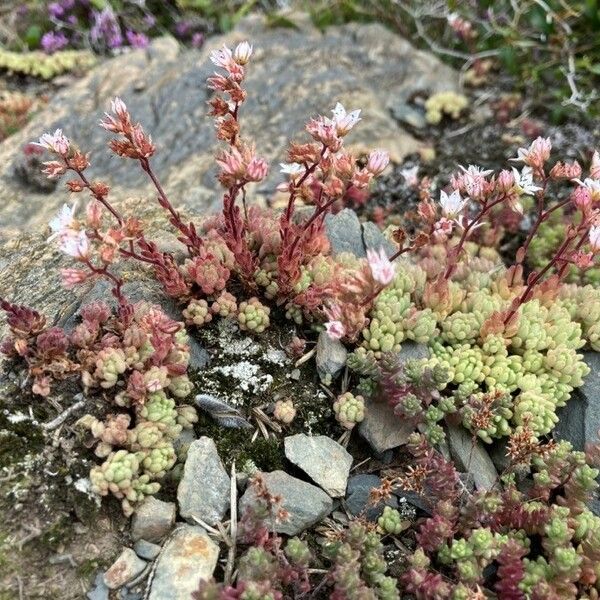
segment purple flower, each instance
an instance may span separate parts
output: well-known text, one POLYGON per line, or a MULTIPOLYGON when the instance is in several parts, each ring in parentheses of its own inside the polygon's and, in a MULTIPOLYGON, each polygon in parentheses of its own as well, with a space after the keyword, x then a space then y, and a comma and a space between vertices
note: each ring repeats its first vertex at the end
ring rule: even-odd
POLYGON ((68 45, 69 41, 66 36, 61 32, 57 32, 51 31, 44 34, 41 40, 41 45, 43 49, 47 54, 51 54, 66 47, 68 45))
POLYGON ((119 48, 123 43, 123 38, 119 24, 115 15, 111 7, 108 6, 100 12, 93 11, 94 23, 90 31, 90 38, 92 43, 105 46, 110 49, 119 48))
POLYGON ((197 32, 193 34, 191 39, 191 43, 194 48, 199 48, 203 45, 205 40, 204 35, 204 34, 200 32, 197 32))
POLYGON ((149 43, 149 39, 145 34, 127 30, 126 33, 126 37, 128 42, 131 47, 141 49, 148 47, 149 43))
POLYGON ((156 23, 156 19, 153 15, 148 13, 144 17, 144 24, 145 24, 147 28, 153 28, 156 23))
POLYGON ((62 17, 64 13, 64 9, 62 5, 58 2, 53 2, 48 5, 48 13, 51 18, 55 18, 57 19, 62 17))
POLYGON ((191 29, 191 24, 187 21, 183 20, 175 23, 175 32, 177 36, 181 38, 185 37, 189 34, 191 29))

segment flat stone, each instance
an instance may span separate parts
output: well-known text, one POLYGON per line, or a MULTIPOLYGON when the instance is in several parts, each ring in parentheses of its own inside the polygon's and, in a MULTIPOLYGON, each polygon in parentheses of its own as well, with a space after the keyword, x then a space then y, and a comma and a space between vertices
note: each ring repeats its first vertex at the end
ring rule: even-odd
POLYGON ((134 541, 142 538, 149 542, 158 542, 170 532, 174 525, 176 517, 176 507, 174 503, 166 502, 159 500, 152 496, 147 496, 137 508, 132 518, 131 531, 131 536, 134 541))
MULTIPOLYGON (((306 19, 293 17, 298 29, 272 28, 261 15, 255 15, 242 20, 232 32, 211 39, 201 50, 183 48, 172 38, 153 39, 148 49, 134 50, 104 61, 53 97, 47 107, 37 113, 25 127, 0 145, 0 207, 0 239, 9 239, 20 231, 27 231, 46 223, 67 198, 62 185, 42 191, 15 178, 14 169, 21 160, 23 144, 38 138, 44 132, 60 128, 93 157, 88 177, 105 180, 111 187, 111 196, 117 199, 144 193, 149 203, 155 199, 146 175, 130 161, 119 159, 105 148, 110 135, 98 127, 98 121, 114 96, 123 98, 136 121, 140 121, 151 135, 158 151, 151 161, 175 206, 196 207, 201 213, 220 201, 222 191, 215 176, 213 154, 216 148, 213 119, 207 116, 206 103, 214 94, 206 88, 206 79, 216 70, 208 58, 211 50, 250 38, 255 51, 247 70, 248 99, 243 108, 243 134, 256 140, 257 151, 275 165, 285 159, 285 149, 291 139, 302 139, 305 122, 315 114, 328 114, 338 100, 349 109, 362 108, 363 121, 347 136, 347 145, 360 152, 381 147, 389 152, 396 163, 421 148, 421 143, 390 117, 389 107, 395 102, 405 102, 417 89, 427 93, 457 88, 458 75, 433 55, 418 50, 400 36, 378 24, 349 24, 320 31, 306 19), (147 82, 142 91, 138 84, 140 80, 147 82)), ((278 168, 271 168, 268 177, 251 196, 269 197, 283 179, 278 168)))
POLYGON ((135 542, 133 549, 140 558, 151 561, 157 557, 161 550, 161 546, 147 541, 143 539, 140 539, 135 542))
POLYGON ((584 380, 584 385, 573 392, 566 406, 558 411, 559 421, 553 432, 554 438, 568 440, 573 446, 575 450, 581 451, 585 450, 586 445, 599 443, 600 421, 600 353, 588 351, 583 353, 584 359, 590 368, 590 372, 584 380))
POLYGON ((316 350, 316 362, 317 370, 321 379, 327 383, 337 376, 346 365, 347 351, 343 344, 338 340, 332 340, 324 330, 319 335, 316 350))
POLYGON ((104 582, 107 587, 112 590, 119 588, 131 581, 141 574, 147 563, 143 560, 130 548, 124 548, 121 554, 111 566, 104 574, 104 582))
POLYGON ((389 257, 397 251, 397 246, 395 246, 393 242, 386 238, 383 233, 375 223, 371 222, 364 222, 362 225, 362 239, 365 250, 373 249, 377 251, 384 248, 389 257))
POLYGON ((389 506, 393 508, 398 508, 398 499, 393 495, 386 500, 374 505, 370 503, 370 495, 372 490, 379 487, 382 482, 381 478, 373 474, 359 474, 351 477, 348 481, 347 490, 347 496, 345 500, 346 507, 351 514, 355 516, 364 515, 369 521, 375 521, 382 513, 385 506, 389 506))
POLYGON ((353 459, 346 449, 334 440, 325 435, 311 436, 302 433, 286 437, 284 441, 285 453, 287 459, 304 471, 308 476, 332 497, 342 497, 345 493, 349 474, 353 459))
POLYGON ((425 344, 421 344, 410 340, 406 340, 402 343, 399 355, 401 361, 417 360, 430 357, 430 352, 428 346, 425 344))
POLYGON ((391 107, 391 111, 393 118, 402 123, 404 123, 414 128, 419 129, 424 128, 427 124, 424 112, 423 111, 404 103, 396 103, 391 107))
POLYGON ((198 518, 211 526, 222 520, 230 506, 230 479, 222 463, 213 440, 208 437, 202 437, 189 444, 183 475, 178 487, 177 494, 180 514, 188 522, 195 523, 194 517, 198 518))
POLYGON ((202 527, 183 524, 177 528, 166 542, 162 552, 157 561, 148 600, 189 600, 193 592, 197 591, 200 581, 210 579, 216 567, 219 554, 219 548, 202 527))
POLYGON ((480 440, 476 439, 475 444, 473 444, 473 437, 463 426, 448 425, 447 430, 447 438, 451 454, 459 469, 471 474, 476 488, 482 491, 489 491, 498 482, 498 475, 493 462, 480 440))
POLYGON ((325 230, 331 245, 331 252, 335 256, 343 252, 348 252, 360 258, 366 257, 366 251, 363 240, 363 233, 361 224, 355 212, 350 209, 346 208, 334 215, 327 215, 325 219, 325 230))
POLYGON ((88 600, 109 600, 110 589, 105 585, 104 581, 104 577, 102 573, 98 573, 94 580, 92 589, 85 595, 88 600))
MULTIPOLYGON (((269 473, 263 473, 262 476, 269 493, 283 497, 281 506, 289 515, 289 519, 273 524, 276 532, 292 536, 300 533, 320 521, 333 510, 333 502, 329 495, 319 488, 293 477, 282 471, 276 471, 269 473)), ((256 493, 253 486, 250 486, 240 500, 239 514, 243 514, 244 510, 256 502, 256 493)))
POLYGON ((375 452, 381 453, 399 446, 406 444, 410 435, 414 430, 414 424, 395 415, 392 408, 386 402, 365 399, 365 418, 359 425, 359 433, 371 446, 375 452))

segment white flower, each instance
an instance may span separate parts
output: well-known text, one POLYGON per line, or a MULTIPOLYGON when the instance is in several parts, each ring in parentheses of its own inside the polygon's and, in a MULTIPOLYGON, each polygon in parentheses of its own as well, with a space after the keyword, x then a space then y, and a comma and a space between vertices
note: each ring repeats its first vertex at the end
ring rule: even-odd
POLYGON ((51 240, 57 237, 68 234, 76 229, 75 227, 77 223, 74 217, 76 207, 75 203, 71 208, 65 203, 57 214, 49 223, 50 229, 52 230, 52 234, 47 240, 51 240))
POLYGON ((66 254, 74 258, 82 260, 88 258, 90 249, 89 240, 84 230, 77 232, 72 231, 60 237, 59 244, 60 249, 66 254))
POLYGON ((523 147, 518 149, 516 158, 510 159, 511 161, 522 162, 529 166, 540 168, 544 163, 549 158, 552 146, 550 138, 537 137, 527 149, 523 147))
POLYGON ((590 177, 595 180, 600 179, 600 155, 597 150, 594 151, 590 167, 590 177))
POLYGON ((594 252, 600 252, 600 226, 591 226, 589 233, 589 239, 591 247, 594 252))
POLYGON ((441 190, 440 193, 440 203, 443 215, 447 218, 452 219, 456 218, 462 211, 467 202, 467 199, 462 199, 458 190, 453 190, 449 196, 445 191, 441 190))
POLYGON ((345 328, 341 321, 337 320, 333 320, 325 323, 326 332, 329 338, 333 340, 338 340, 342 338, 345 334, 345 328))
POLYGON ((369 154, 366 168, 375 176, 377 176, 381 174, 389 164, 389 155, 387 151, 381 150, 375 150, 369 154))
POLYGON ((252 54, 253 50, 252 46, 249 42, 245 41, 238 44, 235 49, 233 55, 234 59, 238 64, 243 65, 247 64, 252 54))
POLYGON ((61 129, 57 129, 54 134, 46 133, 41 136, 38 142, 34 142, 34 144, 43 148, 64 156, 66 156, 69 150, 70 144, 69 140, 63 133, 61 129))
POLYGON ((291 176, 292 178, 296 176, 304 173, 306 169, 302 164, 298 163, 280 163, 280 168, 281 166, 280 172, 291 176))
POLYGON ((395 273, 395 266, 389 259, 383 247, 378 252, 372 249, 367 249, 367 259, 374 279, 382 285, 387 285, 394 279, 395 273))
POLYGON ((404 178, 406 183, 409 187, 416 188, 419 182, 418 175, 419 165, 414 166, 409 168, 401 169, 400 173, 404 178))
POLYGON ((344 136, 361 120, 360 117, 361 110, 357 109, 350 112, 347 112, 342 104, 338 102, 332 111, 333 116, 332 120, 336 127, 337 133, 340 136, 344 136))
POLYGON ((210 60, 217 66, 226 69, 232 64, 233 58, 231 49, 225 45, 219 50, 215 50, 210 53, 210 60))
POLYGON ((582 181, 579 179, 574 179, 575 182, 584 187, 588 189, 593 198, 595 199, 600 197, 600 180, 589 178, 587 178, 582 181))
POLYGON ((520 173, 514 166, 512 170, 514 178, 514 184, 521 194, 532 195, 536 192, 541 190, 542 188, 533 184, 533 171, 531 167, 525 166, 520 173))

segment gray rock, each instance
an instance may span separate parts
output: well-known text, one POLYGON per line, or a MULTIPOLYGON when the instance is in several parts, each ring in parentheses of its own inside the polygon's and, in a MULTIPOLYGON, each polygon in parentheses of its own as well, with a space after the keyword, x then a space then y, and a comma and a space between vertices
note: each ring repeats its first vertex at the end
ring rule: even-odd
POLYGON ((478 438, 473 445, 473 438, 471 434, 461 426, 452 425, 448 425, 447 430, 447 438, 452 457, 459 467, 472 475, 475 486, 478 490, 488 491, 498 482, 498 475, 495 466, 488 453, 478 438))
MULTIPOLYGON (((457 74, 433 56, 415 49, 408 42, 381 25, 352 24, 319 31, 306 20, 297 19, 298 29, 270 28, 258 14, 241 22, 233 32, 210 40, 202 50, 182 49, 173 38, 154 39, 149 49, 128 52, 100 63, 97 67, 59 93, 25 127, 0 145, 0 205, 2 209, 0 239, 7 239, 19 232, 44 224, 66 199, 63 187, 43 192, 16 180, 13 173, 24 143, 38 138, 44 132, 61 128, 92 155, 91 179, 103 178, 111 186, 113 198, 147 193, 148 201, 155 199, 144 173, 130 161, 118 159, 105 148, 109 135, 96 125, 115 94, 124 99, 136 120, 143 122, 158 149, 153 164, 175 205, 188 205, 204 211, 221 196, 213 159, 215 140, 213 121, 206 113, 206 102, 212 95, 204 83, 215 69, 207 57, 214 48, 251 38, 256 51, 248 68, 248 100, 243 109, 244 134, 255 138, 260 155, 277 162, 283 161, 288 140, 300 138, 306 119, 318 113, 327 115, 338 99, 349 108, 361 107, 363 120, 348 137, 348 144, 359 151, 382 146, 396 162, 419 149, 420 143, 389 117, 388 105, 406 100, 415 90, 434 91, 457 88, 457 74), (146 81, 141 92, 139 80, 146 81)), ((283 178, 275 167, 256 192, 269 196, 283 178)))
POLYGON ((406 340, 402 343, 399 355, 401 361, 418 360, 418 359, 429 358, 430 354, 429 347, 425 344, 420 344, 410 340, 406 340))
POLYGON ((177 455, 179 461, 184 462, 187 456, 187 453, 192 442, 196 441, 196 435, 193 429, 183 429, 178 436, 173 442, 173 445, 177 455))
POLYGON ((119 588, 136 578, 145 568, 147 563, 143 560, 130 548, 124 548, 121 554, 111 566, 104 574, 104 582, 107 587, 112 590, 119 588))
MULTIPOLYGON (((274 495, 279 495, 283 498, 281 507, 289 513, 289 518, 285 521, 275 523, 274 528, 276 532, 292 536, 300 533, 321 520, 330 513, 333 508, 333 501, 327 494, 317 487, 295 478, 282 471, 276 471, 269 473, 263 473, 262 477, 269 492, 274 495)), ((239 514, 242 514, 247 507, 252 505, 256 500, 256 492, 251 485, 240 500, 239 514)))
POLYGON ((410 435, 414 430, 414 424, 410 423, 394 414, 393 410, 387 403, 368 399, 365 402, 365 418, 359 425, 359 433, 371 446, 375 452, 382 453, 390 449, 406 444, 410 435))
POLYGON ((346 365, 347 351, 343 344, 338 340, 332 340, 324 330, 319 335, 316 350, 316 363, 318 374, 323 381, 328 382, 335 378, 346 365))
POLYGON ((348 252, 360 258, 366 257, 366 252, 363 240, 363 233, 361 225, 357 215, 353 210, 346 208, 334 215, 328 215, 325 219, 325 230, 331 245, 331 251, 334 256, 343 252, 348 252))
POLYGON ((178 527, 167 541, 157 562, 148 600, 189 600, 192 593, 196 591, 201 580, 207 580, 211 578, 217 563, 219 552, 219 548, 202 527, 184 524, 178 527))
POLYGON ((396 103, 391 107, 391 111, 393 118, 400 122, 408 125, 414 128, 419 129, 424 128, 427 124, 423 111, 404 103, 396 103))
POLYGON ((138 539, 135 543, 133 547, 135 552, 141 558, 150 561, 155 559, 158 555, 160 553, 161 547, 160 545, 149 542, 143 539, 138 539))
POLYGON ((196 370, 200 370, 204 369, 210 360, 210 356, 204 347, 191 335, 189 340, 190 346, 190 356, 189 365, 191 369, 196 370))
POLYGON ((102 573, 98 573, 95 578, 93 583, 93 587, 86 595, 87 600, 109 600, 109 595, 110 591, 108 587, 104 584, 104 577, 102 573))
POLYGON ((589 351, 583 353, 585 361, 590 368, 590 372, 586 378, 582 387, 575 390, 566 406, 559 411, 559 421, 553 433, 556 438, 567 440, 573 444, 574 449, 581 451, 589 444, 599 443, 600 421, 600 353, 589 351))
POLYGON ((332 497, 342 497, 345 493, 349 474, 353 459, 343 446, 327 436, 310 436, 303 433, 286 437, 284 441, 285 453, 287 459, 304 471, 308 476, 332 497))
POLYGON ((383 247, 388 255, 389 257, 396 252, 397 248, 393 243, 384 236, 382 232, 376 224, 372 222, 364 222, 362 225, 362 237, 365 250, 373 249, 374 250, 378 250, 383 247))
POLYGON ((131 536, 133 540, 144 539, 150 542, 158 542, 170 532, 175 522, 176 514, 176 507, 174 503, 166 502, 159 500, 152 496, 148 496, 142 502, 136 510, 132 518, 131 531, 131 536))
POLYGON ((195 523, 194 516, 212 526, 222 520, 230 505, 230 479, 219 457, 215 443, 211 438, 202 437, 189 445, 182 479, 179 484, 177 494, 180 514, 188 522, 195 523))
POLYGON ((386 505, 394 508, 398 508, 398 499, 393 495, 385 501, 381 501, 376 505, 370 504, 370 494, 373 489, 380 487, 382 480, 377 475, 371 474, 360 474, 351 477, 348 481, 347 492, 345 503, 347 509, 353 516, 363 515, 371 521, 375 521, 382 513, 386 505))

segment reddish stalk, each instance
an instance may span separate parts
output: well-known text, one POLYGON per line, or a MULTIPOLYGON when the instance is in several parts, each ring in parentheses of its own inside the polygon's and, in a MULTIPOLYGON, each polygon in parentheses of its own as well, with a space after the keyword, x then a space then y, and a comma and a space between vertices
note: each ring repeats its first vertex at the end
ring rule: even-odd
POLYGON ((90 191, 94 198, 98 201, 110 212, 120 225, 123 225, 124 221, 123 217, 119 213, 104 197, 96 193, 91 186, 91 184, 82 171, 71 167, 67 167, 76 173, 86 188, 90 191))
POLYGON ((450 251, 449 258, 450 259, 442 278, 445 280, 449 280, 454 271, 459 258, 465 243, 470 232, 492 208, 496 206, 505 200, 505 196, 502 196, 489 204, 485 203, 476 217, 464 227, 461 237, 457 245, 450 251))

